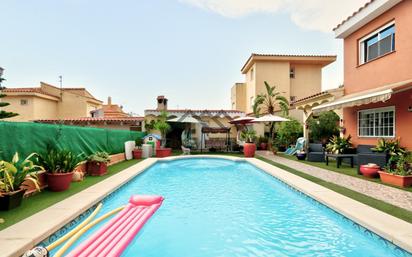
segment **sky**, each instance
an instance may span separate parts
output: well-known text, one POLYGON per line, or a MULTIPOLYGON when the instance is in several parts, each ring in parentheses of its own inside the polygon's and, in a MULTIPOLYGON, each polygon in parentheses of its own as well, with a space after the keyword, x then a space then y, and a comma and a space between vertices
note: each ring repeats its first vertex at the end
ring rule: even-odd
POLYGON ((23 1, 9 0, 0 0, 0 36, 0 66, 5 69, 6 87, 37 87, 41 81, 59 86, 59 75, 63 76, 63 87, 85 87, 97 98, 106 101, 108 96, 112 96, 113 102, 124 106, 125 111, 143 115, 144 109, 156 108, 156 96, 165 95, 169 100, 169 108, 216 109, 230 109, 230 89, 234 83, 245 81, 240 69, 251 53, 282 54, 337 54, 339 60, 323 69, 323 90, 337 87, 343 83, 342 39, 335 39, 332 29, 344 19, 364 4, 367 0, 159 0, 27 0, 23 1))

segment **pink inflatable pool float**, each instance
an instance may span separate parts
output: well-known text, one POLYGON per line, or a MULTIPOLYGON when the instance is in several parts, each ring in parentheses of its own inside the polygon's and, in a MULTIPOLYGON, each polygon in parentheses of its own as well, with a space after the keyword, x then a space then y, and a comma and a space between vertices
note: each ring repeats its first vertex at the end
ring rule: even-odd
POLYGON ((121 255, 122 253, 144 225, 162 204, 164 198, 160 196, 149 196, 135 195, 130 198, 128 205, 111 220, 86 240, 73 250, 66 256, 75 257, 81 257, 108 256, 112 257, 121 255))

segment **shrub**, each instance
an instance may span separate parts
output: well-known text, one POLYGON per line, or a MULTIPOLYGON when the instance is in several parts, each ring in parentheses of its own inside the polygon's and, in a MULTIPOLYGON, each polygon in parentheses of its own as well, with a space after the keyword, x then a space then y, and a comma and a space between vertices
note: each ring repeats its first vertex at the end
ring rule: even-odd
POLYGON ((322 142, 320 141, 326 142, 330 138, 334 136, 339 136, 339 125, 338 125, 340 118, 336 113, 332 111, 322 112, 316 119, 312 117, 308 119, 307 124, 310 131, 310 137, 313 141, 318 142, 322 142))
POLYGON ((255 141, 256 137, 256 132, 252 129, 248 129, 241 132, 241 140, 245 141, 247 143, 253 143, 255 141))
POLYGON ((295 119, 289 117, 290 121, 280 123, 278 130, 276 135, 277 145, 281 147, 287 147, 292 144, 295 144, 297 139, 303 135, 303 128, 301 123, 295 119))
POLYGON ((95 162, 106 163, 110 162, 110 157, 108 153, 106 152, 96 152, 88 157, 87 160, 91 162, 95 162))
POLYGON ((51 149, 46 153, 38 156, 37 160, 37 164, 43 167, 47 172, 52 173, 69 173, 73 171, 76 167, 83 163, 83 157, 82 159, 83 154, 76 155, 72 152, 67 150, 61 150, 51 149))
POLYGON ((351 147, 352 147, 351 138, 350 134, 347 138, 343 137, 334 136, 331 138, 329 143, 327 144, 326 149, 329 153, 338 154, 344 153, 345 151, 351 147))

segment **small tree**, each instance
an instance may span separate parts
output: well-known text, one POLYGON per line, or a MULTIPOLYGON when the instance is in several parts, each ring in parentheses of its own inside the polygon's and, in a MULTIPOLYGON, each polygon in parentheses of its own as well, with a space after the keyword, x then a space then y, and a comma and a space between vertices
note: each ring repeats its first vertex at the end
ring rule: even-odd
POLYGON ((161 138, 162 146, 163 147, 165 147, 166 143, 166 136, 167 132, 171 129, 171 127, 167 122, 168 113, 166 111, 162 111, 156 122, 154 124, 154 129, 158 130, 161 134, 162 140, 161 138))
MULTIPOLYGON (((6 97, 6 94, 3 94, 2 91, 3 89, 4 91, 5 87, 2 87, 1 84, 5 79, 1 77, 1 73, 0 76, 0 108, 11 105, 9 103, 5 102, 2 101, 2 98, 6 97)), ((14 117, 18 115, 17 113, 4 111, 5 110, 0 110, 0 119, 4 119, 14 117)))
POLYGON ((287 118, 291 121, 283 122, 279 125, 279 126, 277 130, 276 139, 278 143, 279 146, 283 147, 287 147, 290 145, 295 143, 297 139, 303 135, 303 128, 301 123, 297 120, 291 117, 287 118))
MULTIPOLYGON (((274 115, 278 109, 281 111, 283 116, 287 116, 289 113, 289 102, 285 97, 281 95, 281 93, 276 91, 276 86, 271 87, 266 81, 264 81, 266 92, 265 94, 261 94, 257 95, 253 105, 253 111, 255 116, 258 118, 261 112, 265 114, 270 114, 274 115)), ((270 138, 273 139, 274 122, 271 122, 270 127, 270 138)))
POLYGON ((310 137, 315 141, 320 141, 325 143, 333 136, 339 136, 339 125, 338 125, 340 118, 336 113, 332 111, 322 112, 316 119, 312 117, 308 119, 308 125, 310 132, 310 137))

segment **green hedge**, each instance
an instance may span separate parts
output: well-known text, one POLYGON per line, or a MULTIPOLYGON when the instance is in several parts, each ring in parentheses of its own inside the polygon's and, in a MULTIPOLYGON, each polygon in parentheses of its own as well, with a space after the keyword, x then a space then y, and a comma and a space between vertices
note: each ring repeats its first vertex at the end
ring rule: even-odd
POLYGON ((25 122, 8 122, 0 121, 0 159, 10 160, 16 151, 20 156, 24 157, 33 152, 41 153, 45 151, 48 146, 56 146, 57 148, 70 150, 76 153, 82 153, 89 155, 97 151, 105 151, 111 154, 124 152, 124 143, 130 140, 134 140, 145 135, 145 133, 125 130, 118 130, 97 128, 70 126, 45 124, 25 122))

